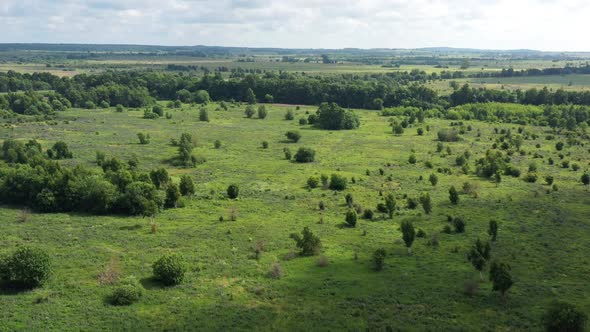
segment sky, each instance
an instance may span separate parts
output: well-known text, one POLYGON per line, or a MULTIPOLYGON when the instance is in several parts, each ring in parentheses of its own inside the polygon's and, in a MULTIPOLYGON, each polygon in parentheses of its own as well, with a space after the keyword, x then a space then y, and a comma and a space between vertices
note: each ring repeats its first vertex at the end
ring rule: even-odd
POLYGON ((273 0, 0 0, 0 43, 82 43, 105 44, 182 45, 208 45, 254 47, 307 48, 387 48, 456 47, 492 49, 533 49, 547 51, 590 51, 590 0, 273 0))

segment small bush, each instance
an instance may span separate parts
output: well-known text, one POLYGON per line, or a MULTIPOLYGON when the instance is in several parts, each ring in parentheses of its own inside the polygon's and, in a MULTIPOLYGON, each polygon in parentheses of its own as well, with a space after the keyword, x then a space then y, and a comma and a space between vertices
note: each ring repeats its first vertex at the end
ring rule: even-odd
POLYGON ((306 125, 308 124, 308 120, 305 118, 300 118, 299 120, 299 124, 302 125, 306 125))
POLYGON ((126 305, 130 305, 138 301, 142 297, 143 293, 143 288, 141 284, 135 278, 131 277, 122 281, 120 286, 115 289, 110 298, 109 302, 113 305, 121 306, 126 305))
POLYGON ((453 225, 456 233, 464 233, 466 224, 464 220, 462 218, 458 217, 457 217, 453 219, 453 225))
POLYGON ((386 252, 384 248, 380 248, 375 251, 373 255, 372 262, 373 260, 373 266, 374 270, 379 271, 383 269, 385 261, 386 256, 386 252))
POLYGON ((209 118, 207 109, 203 108, 201 108, 199 112, 199 120, 203 122, 209 122, 209 118))
POLYGON ((145 134, 140 132, 140 133, 137 134, 138 139, 140 143, 140 144, 145 145, 150 143, 150 136, 149 134, 145 134))
POLYGON ((372 220, 374 216, 374 213, 372 209, 365 209, 363 213, 363 218, 368 220, 372 220))
POLYGON ((155 279, 161 282, 166 285, 173 285, 180 284, 183 280, 186 272, 186 268, 180 256, 173 254, 166 254, 158 259, 152 266, 155 279))
POLYGON ((351 210, 347 211, 345 218, 345 220, 349 227, 355 227, 357 222, 357 214, 355 210, 349 209, 351 210))
POLYGON ((283 276, 283 270, 280 264, 276 262, 271 265, 271 266, 268 273, 268 276, 273 279, 281 279, 283 276))
POLYGON ((296 246, 300 249, 300 254, 303 256, 312 256, 318 254, 322 247, 321 240, 315 235, 310 231, 308 227, 304 227, 303 231, 302 231, 301 235, 294 233, 289 236, 296 242, 296 246))
POLYGON ((247 118, 251 118, 255 113, 254 107, 252 105, 248 105, 245 110, 245 114, 247 118))
POLYGON ((285 157, 286 160, 291 160, 292 156, 292 154, 289 148, 285 147, 283 150, 285 157))
POLYGON ((579 331, 583 331, 588 318, 586 314, 579 310, 573 305, 565 302, 557 301, 553 301, 549 306, 542 318, 546 331, 554 332, 579 331))
POLYGON ((307 181, 307 184, 310 189, 313 189, 318 187, 319 185, 319 181, 320 181, 318 177, 314 176, 310 176, 307 181))
POLYGON ((263 141, 261 144, 262 148, 264 149, 268 149, 269 145, 270 144, 266 141, 263 141))
POLYGON ((258 108, 258 118, 261 119, 265 119, 267 117, 268 113, 265 106, 264 105, 260 105, 258 108))
POLYGON ((231 199, 235 199, 238 197, 239 193, 239 187, 237 186, 238 185, 232 184, 228 186, 227 191, 228 197, 231 199))
POLYGON ((285 114, 285 120, 293 120, 294 118, 294 112, 291 110, 287 110, 287 112, 285 114))
POLYGON ((284 135, 291 141, 295 143, 299 141, 301 137, 301 134, 297 131, 289 131, 284 135))

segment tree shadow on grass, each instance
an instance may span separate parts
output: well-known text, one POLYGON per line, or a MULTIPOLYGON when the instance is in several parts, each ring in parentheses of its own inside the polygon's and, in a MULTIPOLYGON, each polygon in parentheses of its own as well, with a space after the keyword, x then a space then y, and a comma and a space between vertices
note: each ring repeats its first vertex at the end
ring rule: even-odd
POLYGON ((154 290, 170 288, 174 286, 175 285, 167 285, 161 282, 152 276, 140 279, 140 284, 147 290, 154 290))
POLYGON ((144 226, 141 224, 136 224, 134 225, 127 225, 119 227, 119 230, 129 230, 129 231, 141 229, 144 226))
POLYGON ((8 282, 4 281, 6 282, 0 282, 0 296, 3 295, 7 295, 12 296, 16 295, 33 290, 35 288, 33 287, 29 287, 15 283, 8 282))

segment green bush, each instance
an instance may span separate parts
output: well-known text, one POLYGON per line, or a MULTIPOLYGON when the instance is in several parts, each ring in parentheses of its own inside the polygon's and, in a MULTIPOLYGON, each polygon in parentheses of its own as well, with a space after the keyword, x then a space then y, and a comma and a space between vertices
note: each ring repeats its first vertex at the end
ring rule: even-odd
POLYGON ((294 233, 289 236, 296 242, 296 246, 300 249, 300 254, 303 256, 311 256, 315 255, 319 253, 322 247, 321 240, 310 231, 308 227, 304 227, 303 231, 302 231, 301 235, 294 233))
POLYGON ((310 189, 313 189, 318 187, 320 182, 318 177, 314 176, 310 176, 307 181, 307 184, 310 189))
POLYGON ((265 106, 264 105, 260 105, 258 108, 258 118, 261 119, 265 119, 267 117, 268 113, 265 106))
POLYGON ((201 108, 199 112, 199 121, 205 122, 209 122, 209 118, 207 109, 205 108, 201 108))
POLYGON ((301 136, 301 134, 297 131, 289 131, 285 134, 288 139, 293 142, 296 143, 300 140, 301 136))
POLYGON ((179 187, 180 191, 183 196, 190 196, 194 195, 195 191, 195 187, 194 183, 192 179, 189 175, 183 175, 181 178, 179 187))
POLYGON ((227 191, 228 197, 231 199, 235 199, 238 197, 239 193, 239 187, 237 186, 238 185, 232 184, 228 186, 227 191))
POLYGON ((138 301, 142 297, 143 293, 143 288, 141 284, 135 278, 132 277, 124 279, 119 286, 114 290, 109 299, 109 302, 113 305, 121 306, 130 305, 138 301))
POLYGON ((385 261, 386 256, 386 252, 384 248, 380 248, 375 251, 373 255, 372 262, 373 260, 373 266, 374 270, 379 271, 383 269, 385 261))
POLYGON ((186 272, 186 268, 182 260, 181 256, 173 254, 166 254, 158 259, 152 266, 155 279, 161 282, 166 285, 175 285, 180 284, 183 280, 186 272))
POLYGON ((586 314, 578 309, 573 305, 565 302, 557 301, 553 301, 549 306, 542 318, 542 321, 545 327, 546 331, 550 332, 583 331, 588 318, 586 314))
POLYGON ((300 147, 294 157, 296 162, 301 163, 306 163, 313 162, 315 159, 315 152, 313 149, 302 147, 300 147))
POLYGON ((356 227, 357 219, 357 214, 355 210, 350 209, 350 210, 347 211, 345 218, 345 220, 349 227, 356 227))
POLYGON ((347 179, 343 176, 341 176, 337 174, 332 174, 330 178, 329 189, 339 191, 345 190, 347 186, 347 179))
POLYGON ((51 274, 51 264, 49 255, 40 249, 28 247, 21 247, 11 255, 0 260, 0 279, 16 287, 29 288, 33 288, 41 286, 45 283, 51 274))

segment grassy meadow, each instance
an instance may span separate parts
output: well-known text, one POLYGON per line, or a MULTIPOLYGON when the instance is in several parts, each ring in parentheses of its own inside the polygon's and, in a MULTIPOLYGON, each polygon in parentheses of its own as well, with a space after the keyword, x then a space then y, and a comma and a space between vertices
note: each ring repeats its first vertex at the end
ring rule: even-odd
POLYGON ((184 105, 183 109, 167 109, 173 119, 144 119, 142 110, 67 110, 54 121, 3 123, 0 138, 37 139, 46 149, 57 140, 67 141, 75 157, 62 162, 96 168, 95 151, 127 160, 136 153, 144 170, 165 166, 176 183, 183 173, 194 177, 198 193, 181 208, 165 210, 156 216, 157 232, 152 234, 148 220, 140 217, 31 213, 25 222, 20 221, 21 207, 0 207, 0 245, 4 252, 25 244, 44 249, 52 257, 53 275, 45 286, 28 292, 0 292, 0 330, 56 331, 71 330, 306 330, 453 330, 488 331, 541 330, 540 318, 550 298, 567 300, 590 312, 589 212, 590 194, 579 179, 590 163, 587 145, 564 148, 565 159, 582 167, 578 171, 562 168, 554 143, 567 140, 558 134, 555 140, 545 140, 549 128, 524 126, 525 130, 540 137, 524 141, 522 149, 531 154, 512 156, 512 163, 525 173, 531 162, 536 164, 539 178, 535 184, 504 175, 500 184, 462 173, 454 158, 468 150, 470 169, 499 136, 493 128, 517 130, 517 125, 463 121, 473 129, 464 133, 460 142, 446 143, 452 153, 436 152, 436 132, 450 126, 450 121, 431 118, 407 128, 402 135, 393 135, 387 118, 374 111, 358 110, 362 127, 351 131, 327 131, 299 125, 298 119, 316 111, 317 107, 270 105, 267 119, 245 118, 243 105, 219 112, 215 103, 208 106, 210 122, 199 122, 199 106, 184 105), (491 289, 490 281, 479 282, 479 274, 466 259, 467 250, 477 238, 486 239, 488 223, 492 218, 499 221, 498 241, 492 246, 492 257, 511 264, 514 283, 505 300, 491 289), (115 286, 100 285, 96 277, 115 261, 122 276, 136 276, 147 290, 139 302, 127 307, 110 306, 105 300, 115 286), (372 221, 360 219, 356 228, 344 227, 345 195, 351 193, 356 204, 373 209, 389 191, 395 195, 398 208, 392 220, 378 213, 372 221), (182 254, 190 270, 183 284, 165 288, 152 279, 151 264, 164 253, 182 254), (176 168, 167 163, 178 151, 169 141, 186 131, 198 139, 194 154, 206 157, 206 162, 193 168, 176 168), (318 257, 294 257, 295 245, 289 235, 307 226, 321 239, 327 264, 318 264, 318 257), (342 192, 306 188, 308 177, 334 173, 348 177, 348 188, 342 192), (410 256, 401 240, 400 221, 409 220, 426 232, 426 238, 417 238, 410 256), (294 154, 300 146, 316 150, 316 161, 305 165, 286 161, 282 150, 287 146, 294 154), (434 201, 432 214, 406 207, 406 197, 416 198, 427 191, 434 201), (467 223, 464 234, 442 234, 448 215, 463 217, 467 223), (450 205, 448 190, 452 184, 460 190, 465 182, 471 183, 476 194, 461 194, 459 205, 450 205), (384 271, 373 271, 370 257, 378 247, 387 250, 384 271), (278 261, 285 275, 279 279, 268 278, 269 267, 278 261), (232 183, 239 185, 240 195, 236 201, 226 198, 225 189, 232 183), (289 143, 284 135, 287 130, 299 130, 303 136, 298 143, 289 143), (464 295, 464 282, 477 281, 479 289, 474 296, 464 295), (254 259, 253 245, 263 241, 265 249, 259 260, 254 259), (136 135, 140 132, 151 134, 151 143, 140 146, 136 135), (551 191, 543 176, 552 174, 559 191, 551 191), (438 175, 439 183, 432 187, 427 178, 432 172, 438 175), (288 108, 296 112, 295 121, 283 119, 288 108), (439 237, 439 246, 428 245, 434 235, 439 237), (452 174, 437 173, 437 169, 449 167, 452 174), (417 164, 407 162, 412 153, 417 157, 417 164), (223 142, 220 149, 213 148, 215 139, 223 142), (318 210, 319 201, 326 203, 326 211, 318 210), (416 134, 417 127, 425 128, 423 137, 416 134), (557 161, 554 166, 547 163, 549 156, 557 161), (432 169, 425 167, 426 160, 434 164, 432 169), (535 151, 544 157, 533 160, 535 151), (270 146, 263 150, 263 140, 270 146))

